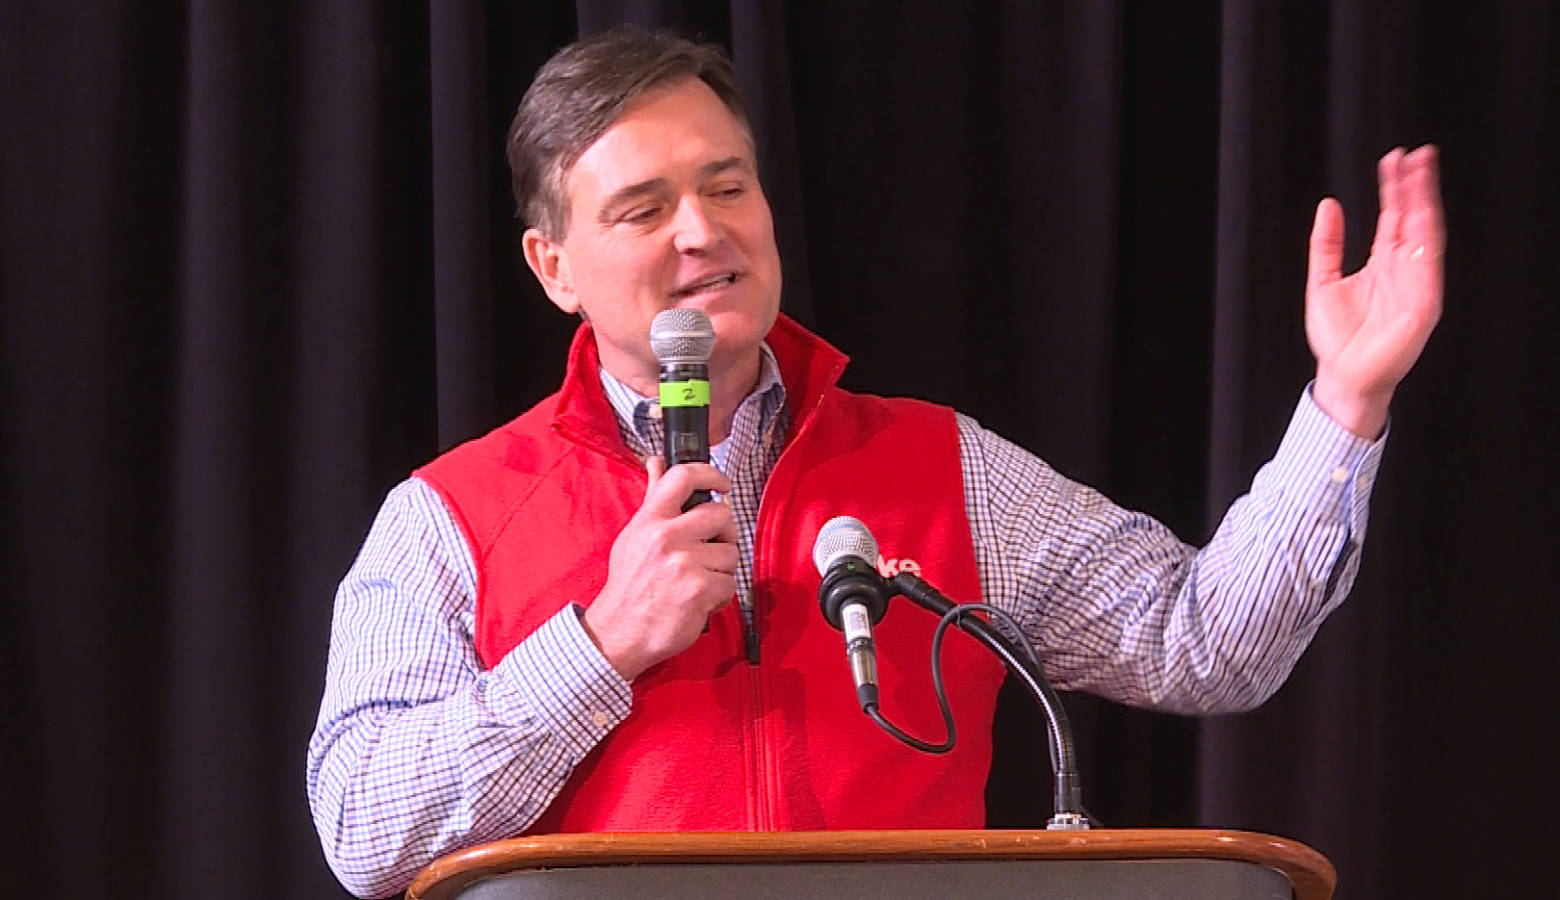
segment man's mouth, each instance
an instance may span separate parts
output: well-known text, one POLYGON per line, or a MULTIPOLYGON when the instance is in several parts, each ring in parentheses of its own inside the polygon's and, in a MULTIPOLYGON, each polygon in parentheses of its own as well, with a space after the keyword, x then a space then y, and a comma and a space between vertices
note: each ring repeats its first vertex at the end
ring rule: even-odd
POLYGON ((727 287, 737 282, 741 276, 737 273, 729 272, 698 281, 673 291, 674 298, 686 298, 703 292, 717 290, 727 287))

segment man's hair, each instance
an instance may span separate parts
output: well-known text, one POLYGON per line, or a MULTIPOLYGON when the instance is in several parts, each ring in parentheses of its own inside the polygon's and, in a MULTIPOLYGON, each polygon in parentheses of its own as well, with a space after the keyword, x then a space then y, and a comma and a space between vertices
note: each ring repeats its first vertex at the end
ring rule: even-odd
POLYGON ((566 237, 569 221, 568 173, 587 149, 618 120, 634 101, 649 90, 688 78, 698 78, 711 88, 751 138, 749 119, 730 59, 719 45, 693 42, 670 32, 623 28, 588 36, 559 50, 542 67, 523 98, 509 132, 506 146, 518 216, 554 241, 566 237))

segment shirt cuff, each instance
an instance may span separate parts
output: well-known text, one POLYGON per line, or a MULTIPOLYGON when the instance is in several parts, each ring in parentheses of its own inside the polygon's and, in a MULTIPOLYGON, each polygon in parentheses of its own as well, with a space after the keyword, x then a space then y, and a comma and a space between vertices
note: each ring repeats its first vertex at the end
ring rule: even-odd
POLYGON ((501 679, 514 687, 531 714, 573 751, 577 763, 631 712, 632 692, 630 685, 612 668, 585 631, 577 608, 572 604, 563 608, 505 656, 493 671, 501 679))
POLYGON ((1353 535, 1364 534, 1370 494, 1375 482, 1390 425, 1376 441, 1361 438, 1332 420, 1313 400, 1312 387, 1307 385, 1275 456, 1257 477, 1257 483, 1280 490, 1291 503, 1300 508, 1314 509, 1326 516, 1347 517, 1353 535))

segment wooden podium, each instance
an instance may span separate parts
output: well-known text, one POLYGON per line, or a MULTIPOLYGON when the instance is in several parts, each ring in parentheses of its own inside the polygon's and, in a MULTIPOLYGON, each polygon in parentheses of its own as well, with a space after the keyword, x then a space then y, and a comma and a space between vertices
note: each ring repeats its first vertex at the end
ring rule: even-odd
POLYGON ((1101 829, 1088 831, 989 830, 742 833, 638 833, 546 835, 505 840, 450 854, 425 868, 408 890, 408 900, 497 900, 631 897, 646 900, 679 897, 752 900, 756 898, 843 897, 903 900, 960 898, 1113 898, 1117 900, 1246 898, 1328 900, 1337 882, 1332 864, 1317 851, 1292 840, 1239 831, 1158 829, 1101 829))

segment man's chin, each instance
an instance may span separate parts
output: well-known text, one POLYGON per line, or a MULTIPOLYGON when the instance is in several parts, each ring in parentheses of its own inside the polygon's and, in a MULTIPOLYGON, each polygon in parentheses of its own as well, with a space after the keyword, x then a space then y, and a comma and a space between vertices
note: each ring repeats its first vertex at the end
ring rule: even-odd
POLYGON ((718 349, 724 346, 736 352, 755 349, 767 335, 775 320, 775 315, 756 315, 750 310, 707 311, 716 335, 718 349))

